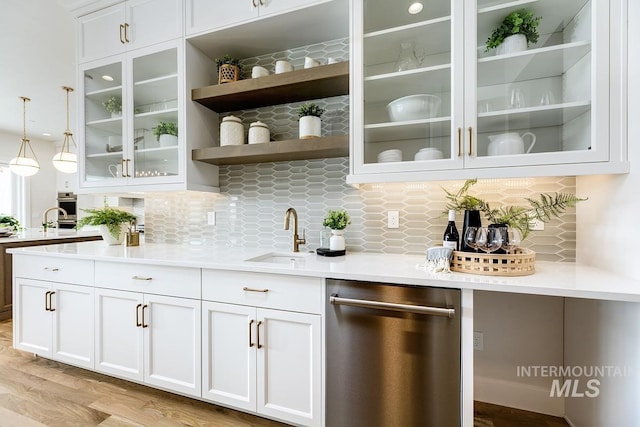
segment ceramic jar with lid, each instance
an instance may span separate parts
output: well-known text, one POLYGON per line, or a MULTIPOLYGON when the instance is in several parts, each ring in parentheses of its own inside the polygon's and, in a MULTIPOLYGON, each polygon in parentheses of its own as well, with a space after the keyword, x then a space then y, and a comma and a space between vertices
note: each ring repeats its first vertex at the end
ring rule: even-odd
POLYGON ((244 127, 240 118, 233 116, 228 116, 223 118, 220 127, 220 146, 236 145, 240 145, 244 144, 244 127))
POLYGON ((270 134, 269 129, 265 123, 257 121, 250 124, 249 131, 248 140, 249 144, 266 143, 270 141, 270 134))

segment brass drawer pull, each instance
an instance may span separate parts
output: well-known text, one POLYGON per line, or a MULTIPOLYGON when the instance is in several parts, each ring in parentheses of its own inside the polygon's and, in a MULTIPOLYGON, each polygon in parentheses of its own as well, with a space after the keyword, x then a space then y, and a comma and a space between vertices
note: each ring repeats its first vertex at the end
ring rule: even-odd
POLYGON ((142 306, 142 328, 146 328, 150 325, 146 324, 145 323, 145 309, 149 307, 146 304, 142 306))
POLYGON ((49 299, 48 298, 51 291, 47 291, 45 294, 45 311, 50 311, 49 303, 49 299))
POLYGON ((130 24, 126 23, 124 25, 124 38, 125 42, 130 43, 130 41, 128 37, 128 31, 129 25, 130 24))
POLYGON ((256 289, 247 287, 243 287, 243 291, 252 292, 254 292, 265 293, 269 291, 269 289, 256 289))
POLYGON ((252 341, 252 326, 255 322, 252 318, 249 323, 249 347, 253 347, 254 345, 254 343, 252 341))
POLYGON ((119 25, 120 29, 120 40, 121 44, 125 44, 125 41, 123 37, 124 25, 122 24, 119 25))
POLYGON ((132 278, 133 280, 150 281, 154 278, 150 277, 147 277, 134 275, 132 278))
POLYGON ((262 321, 258 321, 257 324, 256 331, 257 329, 257 347, 258 349, 262 348, 262 345, 260 343, 260 326, 262 323, 262 321))
POLYGON ((55 267, 44 267, 45 272, 46 271, 50 271, 55 272, 59 271, 59 268, 55 267))
POLYGON ((472 135, 473 135, 472 127, 470 127, 468 128, 469 136, 469 150, 468 155, 472 157, 473 149, 472 135))
POLYGON ((142 306, 142 304, 137 304, 136 309, 136 327, 138 327, 142 326, 142 324, 139 319, 140 309, 142 306))
POLYGON ((52 303, 52 296, 56 293, 53 291, 49 292, 48 291, 49 297, 49 311, 53 312, 54 310, 55 312, 55 308, 53 308, 52 303))
POLYGON ((462 128, 458 128, 458 157, 462 156, 462 128))

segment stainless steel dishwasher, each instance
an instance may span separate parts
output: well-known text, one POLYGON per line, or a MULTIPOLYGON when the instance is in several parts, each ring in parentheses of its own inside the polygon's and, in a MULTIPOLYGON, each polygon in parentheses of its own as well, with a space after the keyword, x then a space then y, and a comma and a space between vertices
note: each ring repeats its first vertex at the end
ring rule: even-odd
POLYGON ((368 282, 327 280, 326 324, 327 364, 326 427, 459 427, 461 422, 460 407, 461 394, 460 377, 460 290, 428 287, 402 286, 368 282))

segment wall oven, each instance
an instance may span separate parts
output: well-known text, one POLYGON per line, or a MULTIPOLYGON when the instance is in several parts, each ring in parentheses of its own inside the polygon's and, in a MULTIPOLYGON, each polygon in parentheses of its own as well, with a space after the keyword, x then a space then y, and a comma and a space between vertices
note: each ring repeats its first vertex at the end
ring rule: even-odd
POLYGON ((70 229, 75 227, 77 223, 77 195, 71 192, 59 192, 57 197, 58 207, 64 209, 67 213, 67 218, 65 218, 59 213, 58 220, 58 228, 70 229))

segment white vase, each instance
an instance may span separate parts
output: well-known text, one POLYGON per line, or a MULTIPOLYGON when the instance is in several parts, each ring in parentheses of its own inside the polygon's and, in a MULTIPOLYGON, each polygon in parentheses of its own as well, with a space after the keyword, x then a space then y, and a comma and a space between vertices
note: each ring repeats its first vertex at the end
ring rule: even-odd
POLYGON ((497 46, 496 50, 496 54, 498 55, 514 53, 527 50, 527 40, 525 34, 517 34, 506 37, 501 44, 497 46))
POLYGON ((332 236, 330 237, 329 248, 331 250, 337 251, 340 250, 345 250, 346 246, 345 241, 343 234, 344 234, 344 230, 331 230, 332 236))
POLYGON ((170 146, 174 146, 178 144, 178 137, 174 135, 165 134, 161 134, 159 137, 159 146, 164 147, 170 146))
POLYGON ((123 223, 120 228, 117 238, 111 234, 107 226, 105 225, 100 225, 99 230, 104 242, 109 245, 119 245, 123 242, 127 224, 123 223))
POLYGON ((313 138, 321 136, 321 118, 314 116, 305 116, 300 118, 299 123, 299 138, 302 139, 313 138))

